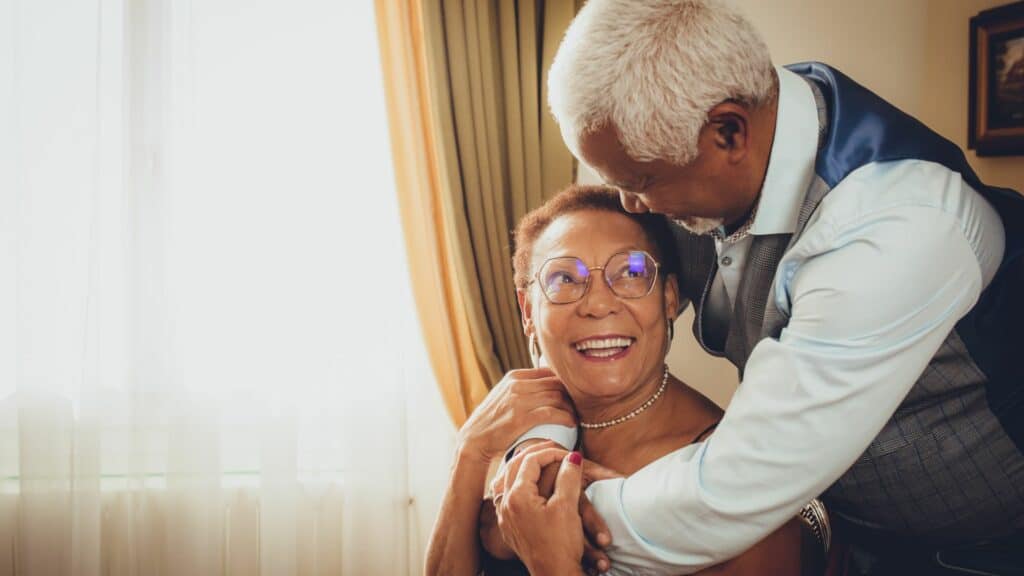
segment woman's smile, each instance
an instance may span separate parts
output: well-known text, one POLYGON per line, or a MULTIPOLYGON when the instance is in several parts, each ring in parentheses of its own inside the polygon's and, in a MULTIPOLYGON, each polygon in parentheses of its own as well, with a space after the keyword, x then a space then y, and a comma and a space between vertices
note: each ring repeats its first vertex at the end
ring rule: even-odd
POLYGON ((587 361, 600 362, 612 362, 623 358, 632 350, 632 346, 636 339, 628 336, 612 334, 593 336, 577 341, 573 345, 576 351, 587 361))

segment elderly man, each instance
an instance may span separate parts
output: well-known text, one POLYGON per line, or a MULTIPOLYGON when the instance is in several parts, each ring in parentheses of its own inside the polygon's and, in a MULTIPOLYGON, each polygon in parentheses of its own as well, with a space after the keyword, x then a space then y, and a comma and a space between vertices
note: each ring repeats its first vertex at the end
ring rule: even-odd
POLYGON ((613 573, 688 573, 732 557, 759 541, 821 493, 837 525, 851 544, 850 574, 931 574, 959 566, 989 573, 1020 569, 1008 555, 1024 538, 1024 364, 1019 360, 1024 324, 1024 200, 1015 192, 983 185, 954 145, 834 69, 817 63, 774 68, 762 38, 742 16, 711 0, 589 0, 568 30, 549 75, 549 104, 571 151, 617 189, 627 210, 663 212, 681 225, 682 289, 696 309, 694 332, 705 351, 730 359, 743 379, 718 429, 709 440, 663 458, 629 478, 592 483, 586 493, 610 529, 613 573))

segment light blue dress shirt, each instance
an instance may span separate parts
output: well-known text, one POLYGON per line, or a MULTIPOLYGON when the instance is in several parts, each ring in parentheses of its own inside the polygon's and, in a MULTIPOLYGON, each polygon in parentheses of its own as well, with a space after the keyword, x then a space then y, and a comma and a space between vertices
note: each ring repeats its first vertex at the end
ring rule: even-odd
MULTIPOLYGON (((781 260, 776 275, 776 304, 791 319, 779 338, 761 340, 748 359, 743 380, 716 431, 707 441, 687 446, 656 460, 628 478, 595 482, 586 492, 612 531, 612 574, 687 574, 736 556, 795 516, 806 503, 826 490, 865 450, 906 395, 957 321, 968 312, 994 275, 1004 252, 1004 231, 997 212, 955 172, 935 163, 908 160, 864 165, 845 178, 824 199, 802 235, 781 260)), ((818 116, 813 94, 802 78, 779 67, 780 90, 775 138, 751 234, 793 233, 803 196, 813 176, 818 136, 818 116)), ((735 295, 750 240, 717 243, 721 289, 712 292, 717 300, 735 295)), ((729 301, 710 301, 709 309, 731 310, 729 301)), ((571 446, 575 438, 559 439, 571 446)))

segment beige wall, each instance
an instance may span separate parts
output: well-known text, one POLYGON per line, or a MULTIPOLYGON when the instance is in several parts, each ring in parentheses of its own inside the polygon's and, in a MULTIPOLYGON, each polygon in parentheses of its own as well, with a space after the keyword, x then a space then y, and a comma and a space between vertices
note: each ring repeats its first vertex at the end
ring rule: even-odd
MULTIPOLYGON (((779 64, 810 60, 817 60, 829 63, 966 149, 968 81, 968 20, 981 10, 1007 3, 1007 0, 864 0, 853 2, 845 0, 734 0, 740 9, 751 19, 765 37, 774 61, 779 64)), ((668 361, 674 373, 721 404, 727 402, 737 383, 735 371, 726 361, 711 358, 700 351, 691 334, 692 312, 687 311, 677 322, 676 337, 668 361)), ((992 184, 1024 189, 1024 157, 978 158, 968 151, 968 158, 983 180, 992 184)))
MULTIPOLYGON (((840 0, 821 1, 797 0, 736 0, 737 4, 762 32, 777 64, 808 60, 820 60, 829 63, 966 149, 968 82, 968 19, 982 10, 1009 3, 1009 0, 862 0, 855 2, 840 0)), ((982 178, 992 184, 1021 188, 1024 183, 1024 157, 977 158, 969 151, 969 160, 982 178)))

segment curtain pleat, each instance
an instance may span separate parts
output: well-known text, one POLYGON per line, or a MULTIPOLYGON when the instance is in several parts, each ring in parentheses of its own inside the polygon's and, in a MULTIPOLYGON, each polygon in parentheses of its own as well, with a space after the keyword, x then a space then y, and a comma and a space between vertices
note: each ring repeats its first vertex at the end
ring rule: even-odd
POLYGON ((497 355, 501 372, 521 362, 524 350, 516 333, 507 328, 516 325, 517 312, 506 294, 512 285, 509 263, 508 218, 505 202, 507 195, 504 161, 498 115, 499 102, 496 93, 497 59, 492 40, 497 34, 497 23, 488 3, 458 0, 444 0, 445 28, 447 59, 457 151, 461 173, 461 190, 451 189, 446 192, 464 199, 465 216, 471 236, 472 262, 462 263, 465 269, 477 268, 479 275, 476 291, 481 294, 487 328, 493 337, 493 350, 480 350, 481 354, 497 355))
POLYGON ((499 2, 497 6, 500 63, 502 75, 501 80, 505 88, 502 92, 504 99, 503 111, 504 115, 505 139, 507 143, 508 207, 511 212, 511 220, 516 223, 526 213, 526 164, 524 142, 523 117, 519 60, 518 56, 520 43, 516 8, 512 2, 499 2))
MULTIPOLYGON (((494 292, 487 301, 494 300, 501 327, 518 326, 518 311, 514 302, 502 297, 509 292, 512 281, 511 269, 508 263, 509 246, 508 225, 510 221, 508 184, 507 139, 503 113, 504 101, 501 80, 500 45, 496 42, 498 22, 492 3, 477 3, 478 12, 476 40, 479 47, 480 65, 479 83, 482 88, 482 100, 485 113, 484 136, 487 144, 489 184, 480 190, 485 206, 491 208, 487 212, 487 233, 488 244, 487 257, 493 262, 497 272, 493 280, 494 292)), ((515 358, 521 358, 525 351, 519 331, 495 330, 493 320, 491 324, 497 341, 499 358, 504 369, 512 368, 515 358)))
POLYGON ((458 426, 507 370, 529 365, 513 281, 511 232, 520 218, 573 180, 575 165, 545 104, 544 75, 579 4, 576 0, 502 0, 490 3, 473 0, 406 0, 398 3, 378 0, 377 9, 390 117, 393 154, 415 298, 433 366, 450 416, 458 426))
POLYGON ((469 287, 470 294, 479 294, 485 318, 473 324, 488 329, 491 336, 477 339, 482 343, 491 342, 491 350, 478 348, 479 353, 494 355, 501 372, 528 365, 528 356, 513 285, 511 232, 520 218, 573 180, 574 160, 561 140, 558 130, 544 103, 544 75, 577 6, 568 0, 542 2, 505 0, 496 3, 461 0, 445 0, 439 5, 444 17, 443 43, 446 49, 443 63, 432 62, 432 78, 450 85, 450 109, 461 188, 454 185, 443 191, 463 204, 471 248, 458 263, 468 279, 476 272, 476 285, 469 287))
MULTIPOLYGON (((441 192, 452 194, 454 198, 462 197, 471 241, 467 247, 470 252, 460 263, 464 276, 475 275, 475 283, 468 289, 481 295, 484 309, 482 318, 475 315, 478 330, 473 334, 479 356, 484 358, 494 355, 489 348, 502 345, 502 338, 480 322, 490 316, 488 308, 494 300, 495 271, 491 259, 487 257, 487 217, 481 192, 486 186, 484 182, 488 168, 488 161, 478 68, 472 69, 479 48, 469 34, 448 34, 447 39, 448 68, 453 102, 462 101, 470 105, 452 106, 459 171, 449 184, 450 190, 441 192), (481 350, 483 333, 490 334, 496 341, 481 350), (476 242, 477 238, 484 238, 485 242, 476 242)), ((470 13, 468 23, 466 17, 474 3, 465 4, 459 0, 444 2, 445 30, 476 30, 474 14, 470 13)), ((489 379, 498 375, 489 373, 489 379)))
POLYGON ((423 48, 419 68, 425 88, 424 101, 427 131, 431 151, 437 159, 432 167, 437 178, 430 189, 441 218, 435 227, 440 257, 432 261, 444 264, 449 286, 446 302, 452 317, 457 320, 458 360, 463 368, 456 392, 462 414, 454 419, 459 425, 487 393, 490 383, 501 376, 501 368, 493 352, 493 338, 479 293, 480 275, 474 257, 469 226, 465 216, 465 200, 461 193, 461 171, 452 117, 452 91, 448 82, 438 80, 446 75, 445 54, 448 49, 443 41, 444 19, 437 0, 426 0, 419 15, 423 23, 421 38, 423 48), (449 193, 459 189, 459 194, 449 193))
POLYGON ((450 188, 444 192, 463 199, 470 234, 473 262, 460 262, 462 268, 480 273, 477 287, 493 342, 493 351, 501 371, 528 365, 528 356, 513 286, 511 231, 522 216, 573 180, 574 160, 562 142, 558 128, 547 110, 544 78, 563 35, 577 9, 575 0, 478 2, 463 0, 446 0, 441 3, 445 24, 444 37, 447 71, 462 189, 450 188))
POLYGON ((540 88, 544 79, 538 74, 539 62, 537 45, 539 23, 537 19, 537 8, 534 2, 524 1, 519 3, 507 2, 502 3, 514 4, 518 15, 515 29, 518 35, 518 54, 510 53, 506 58, 507 65, 511 67, 513 58, 517 58, 516 67, 518 71, 519 82, 518 99, 522 120, 520 125, 523 135, 525 166, 525 200, 522 207, 524 214, 542 203, 545 197, 544 190, 541 141, 539 128, 542 111, 540 97, 540 88))
POLYGON ((575 180, 575 163, 571 154, 563 142, 560 131, 553 117, 547 110, 547 91, 546 74, 552 63, 558 47, 565 32, 575 15, 577 9, 575 0, 564 0, 556 2, 544 2, 544 9, 542 47, 541 108, 538 112, 540 123, 540 134, 543 172, 542 189, 546 199, 550 197, 575 180))
POLYGON ((443 26, 441 12, 428 2, 417 0, 392 1, 378 0, 376 4, 378 30, 387 101, 394 171, 414 297, 429 357, 448 413, 458 427, 462 424, 472 409, 487 393, 486 382, 501 371, 492 354, 481 355, 478 351, 481 347, 491 348, 490 331, 476 324, 484 318, 480 299, 468 296, 468 287, 479 282, 475 268, 457 271, 456 262, 473 262, 463 253, 470 250, 469 234, 465 219, 454 216, 463 212, 463 203, 442 192, 459 173, 457 156, 446 152, 455 148, 454 133, 436 128, 452 114, 446 103, 451 102, 447 82, 430 82, 427 61, 444 61, 445 46, 436 41, 443 26))

